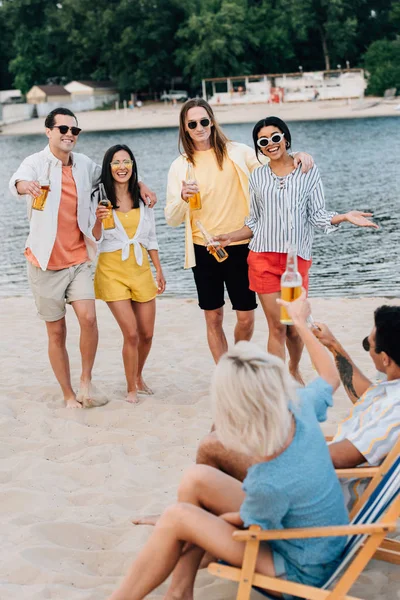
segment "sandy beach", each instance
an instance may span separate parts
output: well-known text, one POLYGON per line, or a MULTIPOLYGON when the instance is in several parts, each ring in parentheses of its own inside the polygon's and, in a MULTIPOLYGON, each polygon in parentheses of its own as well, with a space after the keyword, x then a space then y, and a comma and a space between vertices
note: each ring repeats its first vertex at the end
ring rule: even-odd
MULTIPOLYGON (((385 101, 381 98, 374 98, 368 97, 362 100, 346 100, 274 104, 258 104, 223 106, 218 106, 213 107, 218 120, 222 124, 239 123, 254 123, 268 115, 275 115, 289 122, 294 121, 332 119, 344 119, 393 116, 400 116, 400 110, 395 108, 400 106, 398 97, 391 101, 385 101)), ((175 106, 158 103, 144 105, 141 109, 127 110, 92 111, 77 113, 79 124, 84 131, 105 131, 154 128, 177 127, 180 109, 180 105, 175 106)), ((39 118, 2 126, 0 134, 7 135, 22 135, 43 133, 44 127, 44 118, 39 118)))
MULTIPOLYGON (((135 515, 158 512, 174 501, 178 483, 185 468, 193 462, 198 442, 210 429, 209 383, 213 365, 206 343, 203 318, 195 300, 159 299, 154 346, 147 366, 146 379, 156 393, 135 407, 124 402, 124 379, 120 354, 120 333, 106 306, 98 302, 100 342, 95 368, 95 382, 107 392, 111 400, 107 406, 89 410, 67 410, 63 408, 58 389, 47 359, 45 326, 36 316, 32 298, 1 299, 1 321, 0 363, 2 378, 0 411, 1 445, 0 485, 1 495, 0 598, 6 600, 106 600, 149 534, 149 527, 134 527, 129 521, 135 515)), ((328 323, 358 364, 372 378, 376 377, 373 366, 360 341, 371 329, 374 308, 384 303, 400 304, 400 300, 371 298, 358 300, 312 299, 314 318, 328 323)), ((365 600, 400 599, 400 572, 394 565, 372 561, 352 590, 352 594, 365 600)), ((236 585, 215 580, 205 572, 197 580, 196 598, 203 600, 225 600, 235 597, 236 585)), ((78 329, 73 310, 68 310, 68 341, 74 385, 79 382, 78 329)), ((338 421, 346 415, 350 402, 341 387, 324 430, 332 434, 338 421)), ((263 315, 258 308, 255 341, 265 347, 267 328, 263 315)), ((302 370, 308 382, 316 375, 305 355, 302 370)), ((233 312, 226 309, 226 330, 232 340, 233 312)), ((149 597, 161 599, 166 585, 149 597)))

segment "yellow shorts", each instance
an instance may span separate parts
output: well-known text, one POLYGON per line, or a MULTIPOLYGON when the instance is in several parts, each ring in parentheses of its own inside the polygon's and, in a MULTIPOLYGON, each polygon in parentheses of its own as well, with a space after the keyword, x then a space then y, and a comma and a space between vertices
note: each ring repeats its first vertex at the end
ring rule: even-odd
POLYGON ((113 252, 104 252, 99 255, 94 281, 95 298, 109 302, 129 299, 138 302, 146 302, 151 300, 157 296, 157 286, 155 282, 151 270, 147 250, 142 247, 143 255, 143 262, 142 267, 138 265, 135 258, 133 246, 130 246, 130 254, 127 260, 123 261, 121 257, 122 251, 118 250, 113 252))

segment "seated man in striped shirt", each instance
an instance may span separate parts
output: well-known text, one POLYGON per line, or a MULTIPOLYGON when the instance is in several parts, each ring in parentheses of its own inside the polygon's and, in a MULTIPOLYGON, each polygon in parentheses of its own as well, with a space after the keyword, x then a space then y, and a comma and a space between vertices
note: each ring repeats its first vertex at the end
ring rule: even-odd
MULTIPOLYGON (((350 357, 325 324, 318 323, 319 330, 313 330, 316 336, 333 354, 344 388, 354 405, 348 416, 339 424, 337 432, 329 446, 331 457, 335 468, 353 468, 366 462, 371 466, 379 465, 397 441, 400 433, 400 306, 383 305, 374 312, 374 327, 369 336, 363 340, 363 347, 368 351, 378 371, 385 373, 388 380, 374 385, 356 366, 350 357)), ((216 433, 212 431, 200 444, 197 455, 197 463, 209 465, 219 469, 240 480, 244 479, 250 463, 248 457, 226 450, 218 440, 216 433)), ((364 479, 342 483, 349 509, 365 487, 364 479)))

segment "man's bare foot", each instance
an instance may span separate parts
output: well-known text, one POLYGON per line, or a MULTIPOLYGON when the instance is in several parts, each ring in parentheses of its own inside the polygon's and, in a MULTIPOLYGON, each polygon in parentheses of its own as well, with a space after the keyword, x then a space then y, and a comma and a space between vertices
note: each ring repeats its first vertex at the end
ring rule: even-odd
POLYGON ((82 408, 82 404, 74 397, 69 397, 71 398, 67 398, 64 400, 66 409, 67 408, 82 408))
POLYGON ((298 367, 295 369, 293 369, 289 362, 289 371, 292 376, 300 385, 304 387, 305 385, 305 383, 300 372, 298 367))
POLYGON ((137 380, 137 389, 138 393, 146 395, 153 395, 154 393, 152 389, 145 383, 142 376, 139 376, 137 380))
POLYGON ((139 400, 137 396, 137 392, 136 391, 132 391, 127 393, 126 402, 130 403, 135 404, 139 403, 139 400))
POLYGON ((101 392, 89 381, 82 381, 81 379, 79 390, 77 396, 77 400, 82 403, 84 408, 89 408, 102 406, 108 403, 108 399, 106 398, 105 394, 101 392))
POLYGON ((136 518, 132 520, 132 523, 136 525, 148 525, 155 526, 157 523, 160 517, 160 515, 144 515, 146 516, 136 518))

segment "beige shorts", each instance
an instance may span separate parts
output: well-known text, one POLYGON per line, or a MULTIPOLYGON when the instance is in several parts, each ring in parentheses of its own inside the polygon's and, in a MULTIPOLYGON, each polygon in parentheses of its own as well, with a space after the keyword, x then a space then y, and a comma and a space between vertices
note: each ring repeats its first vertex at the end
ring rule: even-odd
POLYGON ((66 303, 69 303, 80 300, 95 300, 93 283, 94 271, 93 264, 89 262, 82 263, 71 267, 59 270, 48 270, 44 271, 34 265, 28 261, 27 265, 28 275, 28 279, 35 302, 39 317, 45 321, 52 322, 59 320, 65 316, 66 310, 66 303))

